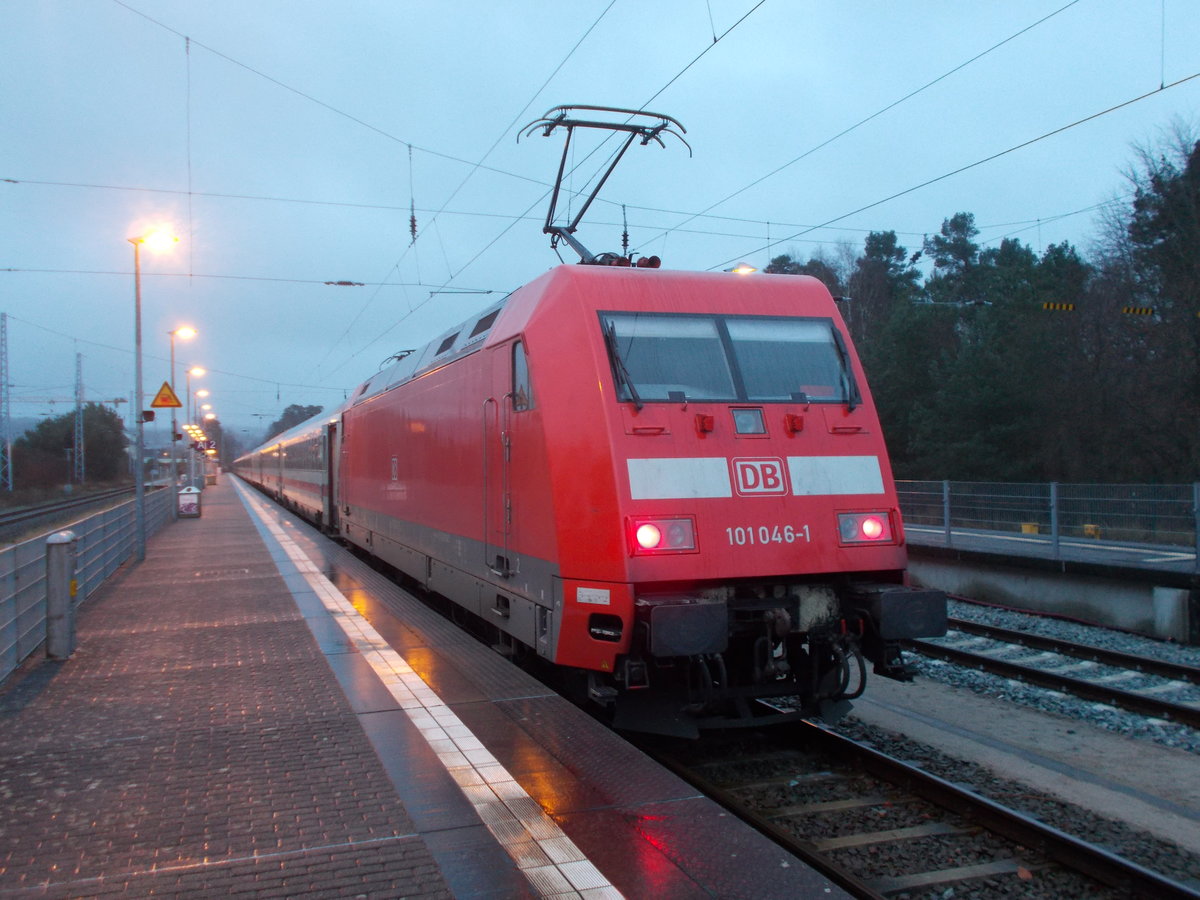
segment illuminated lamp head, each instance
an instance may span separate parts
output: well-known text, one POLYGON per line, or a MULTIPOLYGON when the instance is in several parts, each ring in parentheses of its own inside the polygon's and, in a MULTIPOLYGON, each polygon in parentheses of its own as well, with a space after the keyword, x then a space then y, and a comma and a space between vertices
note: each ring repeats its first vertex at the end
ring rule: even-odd
POLYGON ((644 549, 648 550, 658 547, 662 541, 662 533, 659 527, 652 523, 643 523, 636 529, 636 539, 639 546, 644 549))

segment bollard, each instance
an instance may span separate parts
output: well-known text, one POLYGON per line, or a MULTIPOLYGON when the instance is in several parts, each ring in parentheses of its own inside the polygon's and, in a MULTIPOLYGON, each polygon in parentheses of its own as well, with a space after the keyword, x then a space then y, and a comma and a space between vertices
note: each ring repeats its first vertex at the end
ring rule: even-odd
POLYGON ((54 659, 68 659, 75 649, 76 637, 74 603, 77 592, 76 569, 76 548, 77 538, 74 532, 63 531, 51 535, 46 541, 46 657, 54 659))

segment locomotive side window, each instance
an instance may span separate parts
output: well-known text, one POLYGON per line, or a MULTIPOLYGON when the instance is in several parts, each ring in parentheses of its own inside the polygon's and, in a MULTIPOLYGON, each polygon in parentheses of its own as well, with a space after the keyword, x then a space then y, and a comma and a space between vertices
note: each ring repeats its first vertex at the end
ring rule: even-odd
POLYGON ((501 310, 497 309, 479 319, 471 332, 469 337, 473 339, 487 332, 493 325, 501 310))
POLYGON ((719 401, 849 403, 851 407, 860 401, 843 340, 830 319, 756 316, 705 316, 674 314, 601 313, 601 321, 621 402, 675 402, 680 399, 719 401))
POLYGON ((522 342, 516 342, 513 347, 513 387, 512 394, 514 411, 524 411, 534 407, 534 398, 526 353, 522 342))

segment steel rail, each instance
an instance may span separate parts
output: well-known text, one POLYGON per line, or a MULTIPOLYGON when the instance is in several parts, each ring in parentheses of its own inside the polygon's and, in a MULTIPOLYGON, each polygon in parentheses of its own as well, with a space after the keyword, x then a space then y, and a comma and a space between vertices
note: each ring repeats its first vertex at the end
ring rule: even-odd
MULTIPOLYGON (((0 513, 0 545, 7 545, 20 542, 36 536, 39 530, 51 531, 72 521, 77 517, 84 517, 94 514, 98 507, 105 508, 105 504, 111 505, 133 496, 134 488, 120 488, 76 498, 0 513)), ((147 489, 147 498, 151 493, 151 489, 147 489)))
POLYGON ((19 524, 45 516, 69 510, 103 500, 126 494, 132 494, 134 489, 130 487, 110 490, 89 495, 85 497, 52 502, 9 512, 0 513, 0 527, 19 524))
POLYGON ((1117 651, 1113 651, 1036 634, 1017 631, 970 621, 951 618, 947 623, 952 629, 1005 642, 1017 643, 1030 648, 1051 652, 1180 681, 1200 684, 1200 668, 1117 651))
MULTIPOLYGON (((1200 894, 1190 887, 946 780, 833 731, 823 725, 807 721, 795 727, 795 743, 808 748, 816 748, 843 763, 847 763, 943 809, 966 818, 998 836, 1040 854, 1060 866, 1116 888, 1128 896, 1173 900, 1198 900, 1200 894)), ((751 809, 736 795, 737 785, 725 786, 713 783, 694 768, 657 749, 641 748, 717 802, 857 897, 883 898, 899 890, 908 890, 889 877, 864 879, 833 862, 813 841, 798 837, 772 820, 770 812, 751 809)), ((947 876, 960 875, 962 881, 1016 870, 999 860, 995 865, 943 871, 937 885, 952 883, 947 876), (982 872, 983 868, 995 868, 995 872, 982 872)))
POLYGON ((905 641, 905 645, 922 654, 1053 690, 1063 691, 1082 698, 1119 707, 1143 715, 1167 719, 1196 728, 1200 728, 1200 708, 1163 701, 1149 696, 989 657, 916 639, 905 641))
POLYGON ((869 900, 886 900, 886 896, 872 889, 866 881, 837 865, 811 843, 795 836, 766 815, 751 808, 733 792, 737 788, 727 788, 699 774, 697 769, 680 761, 669 753, 639 744, 641 749, 695 788, 797 857, 803 862, 858 898, 869 900))
POLYGON ((854 758, 868 771, 889 782, 898 784, 937 805, 968 817, 989 830, 1021 845, 1038 851, 1064 866, 1122 890, 1132 896, 1168 899, 1200 898, 1200 893, 1181 883, 998 803, 969 790, 814 723, 805 723, 805 738, 841 758, 854 758))

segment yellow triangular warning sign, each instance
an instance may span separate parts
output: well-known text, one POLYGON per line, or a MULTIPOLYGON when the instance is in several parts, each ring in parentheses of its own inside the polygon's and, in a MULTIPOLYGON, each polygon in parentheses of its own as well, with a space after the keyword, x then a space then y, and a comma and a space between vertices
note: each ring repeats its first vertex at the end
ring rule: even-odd
POLYGON ((172 389, 168 382, 164 382, 150 405, 153 408, 181 408, 182 404, 172 389))

